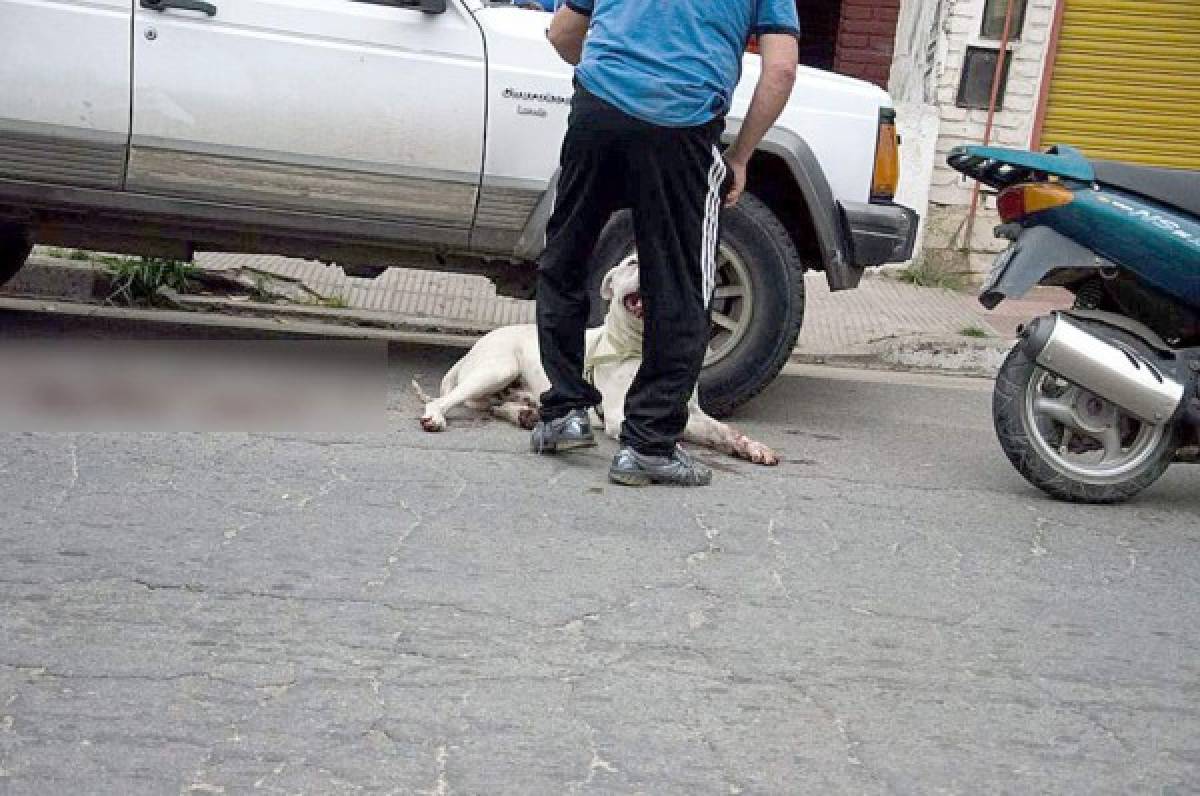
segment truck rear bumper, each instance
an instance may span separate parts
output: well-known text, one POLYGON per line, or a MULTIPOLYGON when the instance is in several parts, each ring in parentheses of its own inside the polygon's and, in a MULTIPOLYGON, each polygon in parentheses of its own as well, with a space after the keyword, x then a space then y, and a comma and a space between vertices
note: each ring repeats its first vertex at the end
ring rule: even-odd
POLYGON ((875 203, 837 202, 848 247, 849 263, 858 267, 878 266, 887 263, 908 261, 912 256, 919 224, 919 215, 910 208, 892 203, 875 203))

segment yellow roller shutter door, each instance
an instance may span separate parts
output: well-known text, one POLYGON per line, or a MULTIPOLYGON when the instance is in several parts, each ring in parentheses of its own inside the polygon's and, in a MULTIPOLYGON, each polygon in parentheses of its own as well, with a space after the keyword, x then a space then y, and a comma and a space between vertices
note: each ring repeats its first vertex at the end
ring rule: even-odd
POLYGON ((1200 0, 1065 0, 1066 4, 1041 135, 1042 145, 1062 143, 1076 145, 1093 157, 1200 170, 1200 0))

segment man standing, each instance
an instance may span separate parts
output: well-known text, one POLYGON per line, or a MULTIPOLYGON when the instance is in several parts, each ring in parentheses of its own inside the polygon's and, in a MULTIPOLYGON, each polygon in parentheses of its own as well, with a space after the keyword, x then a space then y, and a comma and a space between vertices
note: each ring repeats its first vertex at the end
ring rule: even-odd
POLYGON ((785 105, 795 79, 798 29, 795 0, 566 0, 554 16, 547 36, 562 58, 577 67, 568 131, 563 144, 555 209, 547 227, 547 246, 538 266, 537 319, 542 362, 552 386, 542 397, 541 420, 532 434, 532 449, 544 453, 595 445, 586 410, 602 402, 598 391, 583 378, 584 336, 589 309, 588 266, 594 246, 611 215, 622 207, 632 207, 645 318, 643 361, 628 394, 620 447, 608 474, 617 484, 709 484, 712 472, 686 454, 676 443, 686 424, 688 399, 695 388, 710 334, 709 305, 714 289, 719 206, 734 204, 744 189, 748 160, 785 105), (718 145, 741 69, 742 56, 750 35, 758 35, 762 73, 735 143, 722 155, 718 145))

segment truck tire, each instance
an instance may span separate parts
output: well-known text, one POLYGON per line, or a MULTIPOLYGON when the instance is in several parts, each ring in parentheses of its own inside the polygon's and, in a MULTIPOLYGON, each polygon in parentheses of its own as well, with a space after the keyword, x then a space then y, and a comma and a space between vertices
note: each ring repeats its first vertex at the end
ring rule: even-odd
MULTIPOLYGON (((752 195, 745 194, 737 205, 722 212, 718 264, 717 289, 712 303, 713 335, 700 379, 700 402, 705 411, 716 417, 726 416, 766 388, 780 372, 793 350, 802 325, 805 305, 804 266, 786 230, 768 207, 752 195)), ((634 228, 629 210, 616 214, 602 235, 591 261, 591 326, 602 325, 608 304, 599 296, 599 285, 606 271, 635 255, 634 228)))
POLYGON ((1172 461, 1178 444, 1177 429, 1168 424, 1153 425, 1126 418, 1116 407, 1039 367, 1019 343, 1010 353, 999 371, 993 394, 993 418, 999 442, 1011 464, 1028 481, 1055 499, 1076 503, 1111 504, 1128 500, 1158 480, 1172 461), (1073 429, 1066 438, 1066 426, 1035 401, 1040 395, 1062 405, 1081 406, 1096 417, 1112 411, 1111 422, 1118 432, 1111 461, 1095 461, 1108 455, 1103 442, 1073 429))
POLYGON ((28 229, 23 226, 6 222, 0 222, 0 285, 4 284, 13 278, 22 268, 32 251, 33 241, 28 229))

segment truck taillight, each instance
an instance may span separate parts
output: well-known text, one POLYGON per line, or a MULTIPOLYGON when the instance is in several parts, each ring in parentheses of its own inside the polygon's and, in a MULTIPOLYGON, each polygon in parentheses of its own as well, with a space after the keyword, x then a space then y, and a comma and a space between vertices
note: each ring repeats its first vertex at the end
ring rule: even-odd
POLYGON ((871 194, 871 199, 875 201, 892 201, 897 191, 900 173, 899 138, 896 130, 894 109, 885 109, 880 112, 871 194))
POLYGON ((997 199, 997 210, 1002 220, 1006 223, 1020 220, 1034 213, 1068 204, 1074 200, 1074 194, 1068 189, 1055 183, 1029 183, 1013 186, 1001 192, 997 199))

